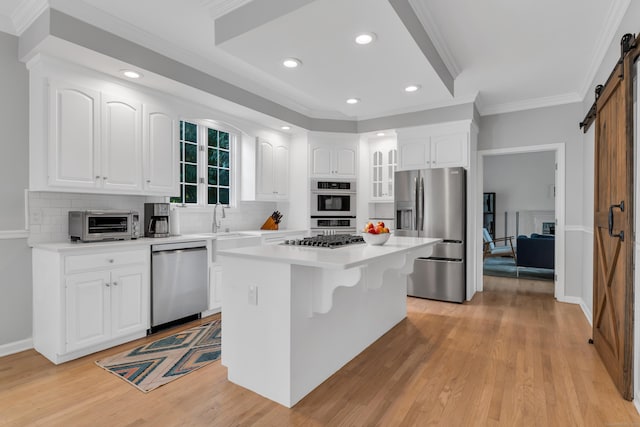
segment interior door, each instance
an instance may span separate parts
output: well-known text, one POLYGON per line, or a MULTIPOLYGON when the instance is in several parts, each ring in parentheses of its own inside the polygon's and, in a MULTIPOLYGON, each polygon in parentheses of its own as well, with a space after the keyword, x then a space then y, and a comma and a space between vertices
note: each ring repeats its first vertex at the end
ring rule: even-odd
POLYGON ((633 220, 633 68, 633 55, 626 55, 624 61, 617 66, 596 102, 594 205, 593 322, 593 338, 594 344, 613 380, 625 399, 632 400, 633 396, 632 366, 633 346, 633 247, 634 243, 633 220))

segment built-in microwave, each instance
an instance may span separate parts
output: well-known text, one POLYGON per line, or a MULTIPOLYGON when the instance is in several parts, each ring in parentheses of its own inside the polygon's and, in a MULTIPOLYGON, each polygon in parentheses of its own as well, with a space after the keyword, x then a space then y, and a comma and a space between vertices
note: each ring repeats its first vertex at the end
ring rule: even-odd
POLYGON ((356 184, 355 180, 335 180, 311 179, 311 199, 310 212, 312 218, 319 217, 348 217, 355 218, 356 214, 356 184))
POLYGON ((139 237, 139 212, 131 211, 88 210, 86 211, 69 211, 69 236, 71 241, 79 241, 86 242, 110 240, 124 240, 135 239, 139 237))

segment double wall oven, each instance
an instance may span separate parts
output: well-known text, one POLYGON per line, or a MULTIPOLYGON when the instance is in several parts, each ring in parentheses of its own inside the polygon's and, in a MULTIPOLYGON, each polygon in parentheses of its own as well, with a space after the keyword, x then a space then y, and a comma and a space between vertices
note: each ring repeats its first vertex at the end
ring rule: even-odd
POLYGON ((323 233, 329 232, 353 234, 356 230, 356 180, 339 180, 311 179, 311 204, 310 208, 311 216, 311 231, 314 233, 323 233))

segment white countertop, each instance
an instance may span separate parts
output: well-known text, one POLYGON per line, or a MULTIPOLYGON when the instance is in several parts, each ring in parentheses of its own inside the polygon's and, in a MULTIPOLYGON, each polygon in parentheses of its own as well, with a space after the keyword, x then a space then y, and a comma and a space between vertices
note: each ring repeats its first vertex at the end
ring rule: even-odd
POLYGON ((201 240, 210 240, 236 238, 245 238, 269 236, 274 235, 286 235, 296 233, 306 233, 308 230, 292 230, 284 229, 282 230, 251 230, 235 231, 215 233, 201 233, 189 234, 159 238, 149 238, 145 237, 132 240, 104 241, 98 242, 70 242, 34 243, 30 246, 34 248, 58 252, 63 251, 87 250, 98 249, 120 249, 128 247, 141 246, 150 246, 156 244, 172 243, 201 240))
POLYGON ((397 237, 393 236, 382 246, 373 246, 365 244, 356 244, 333 249, 329 248, 282 245, 258 246, 218 251, 218 255, 238 257, 307 266, 335 269, 346 269, 369 263, 374 260, 392 254, 402 253, 432 245, 443 240, 438 238, 397 237))

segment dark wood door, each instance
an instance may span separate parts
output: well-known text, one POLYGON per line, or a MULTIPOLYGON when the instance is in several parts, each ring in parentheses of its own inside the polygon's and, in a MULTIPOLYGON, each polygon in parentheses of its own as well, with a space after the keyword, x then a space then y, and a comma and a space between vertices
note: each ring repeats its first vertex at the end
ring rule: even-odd
POLYGON ((615 69, 596 102, 594 206, 593 325, 593 336, 594 344, 613 380, 624 398, 629 400, 633 399, 633 380, 632 371, 633 349, 633 127, 633 62, 628 56, 615 69))

